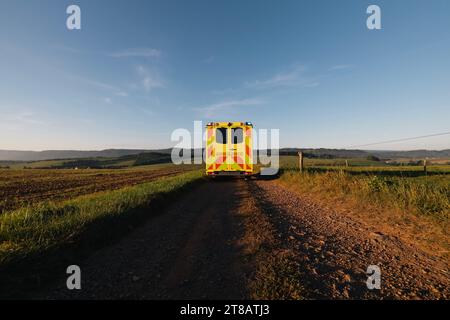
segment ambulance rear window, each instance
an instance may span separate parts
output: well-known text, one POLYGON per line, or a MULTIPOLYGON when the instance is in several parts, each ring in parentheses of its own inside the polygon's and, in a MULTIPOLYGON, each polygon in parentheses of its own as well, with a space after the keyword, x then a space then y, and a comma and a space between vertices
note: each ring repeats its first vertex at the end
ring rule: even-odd
POLYGON ((231 130, 232 139, 232 143, 235 144, 242 143, 243 141, 243 129, 241 128, 232 128, 231 130))
POLYGON ((227 142, 227 128, 217 128, 216 131, 216 143, 221 144, 226 144, 227 142))

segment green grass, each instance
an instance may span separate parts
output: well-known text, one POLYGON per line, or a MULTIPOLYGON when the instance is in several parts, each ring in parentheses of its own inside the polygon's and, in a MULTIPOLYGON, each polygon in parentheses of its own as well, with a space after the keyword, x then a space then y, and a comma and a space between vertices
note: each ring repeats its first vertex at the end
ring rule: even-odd
MULTIPOLYGON (((307 158, 303 160, 305 166, 311 168, 336 169, 340 170, 345 167, 347 160, 349 167, 345 170, 354 171, 389 171, 410 172, 414 171, 421 172, 423 171, 423 166, 401 165, 393 165, 380 161, 366 160, 357 158, 353 159, 316 159, 318 158, 311 159, 307 158)), ((298 156, 280 156, 280 167, 287 169, 291 169, 298 168, 298 156)), ((450 165, 440 164, 432 164, 428 165, 428 172, 445 173, 450 173, 450 165)))
POLYGON ((354 217, 388 232, 400 233, 407 240, 420 246, 429 252, 438 253, 448 257, 450 248, 450 165, 434 165, 428 166, 428 173, 425 174, 422 166, 391 166, 384 164, 379 165, 361 166, 354 165, 350 160, 350 167, 332 165, 327 161, 323 162, 319 159, 307 159, 304 172, 300 173, 294 157, 281 159, 282 166, 280 182, 293 190, 310 196, 328 206, 348 212, 354 217))
POLYGON ((164 163, 165 164, 171 163, 171 156, 170 154, 155 152, 144 152, 139 154, 129 155, 117 157, 95 157, 87 158, 65 159, 31 161, 0 161, 0 167, 7 167, 11 169, 67 169, 78 168, 113 169, 147 165, 164 163))
POLYGON ((60 166, 65 162, 61 160, 45 160, 45 161, 25 162, 19 162, 13 163, 8 167, 11 169, 37 168, 56 167, 60 166))
POLYGON ((84 234, 90 233, 88 241, 92 243, 99 239, 106 238, 111 235, 111 229, 122 229, 127 227, 120 224, 142 211, 140 216, 149 217, 155 213, 150 210, 144 210, 156 199, 161 199, 175 193, 195 181, 201 179, 203 171, 193 171, 184 174, 118 190, 104 192, 93 195, 84 196, 59 203, 53 203, 49 202, 19 209, 11 212, 7 212, 0 216, 0 266, 54 249, 75 241, 84 234))
POLYGON ((419 214, 433 216, 439 219, 448 219, 450 214, 450 165, 431 165, 427 167, 427 174, 425 174, 422 166, 392 166, 381 162, 357 159, 347 159, 349 167, 345 167, 345 159, 305 159, 305 172, 301 175, 298 170, 298 157, 292 156, 281 157, 282 181, 291 183, 304 191, 327 193, 331 195, 357 198, 362 202, 376 203, 385 207, 390 207, 413 211, 419 214))
POLYGON ((381 206, 395 208, 412 211, 418 214, 432 216, 439 220, 448 220, 450 217, 450 176, 434 176, 408 177, 388 176, 380 175, 375 172, 367 171, 363 174, 356 174, 341 170, 316 171, 310 170, 302 174, 294 170, 287 170, 281 177, 282 181, 289 182, 296 185, 300 188, 309 192, 322 192, 334 195, 338 197, 353 197, 362 202, 377 204, 381 206))
MULTIPOLYGON (((363 166, 367 167, 374 166, 378 167, 387 165, 383 162, 381 162, 355 158, 357 159, 323 159, 315 158, 311 159, 306 157, 304 160, 304 165, 309 167, 314 166, 326 166, 332 167, 337 166, 341 167, 345 166, 347 160, 350 166, 363 166)), ((299 159, 298 156, 280 156, 280 166, 284 168, 297 168, 299 159)))

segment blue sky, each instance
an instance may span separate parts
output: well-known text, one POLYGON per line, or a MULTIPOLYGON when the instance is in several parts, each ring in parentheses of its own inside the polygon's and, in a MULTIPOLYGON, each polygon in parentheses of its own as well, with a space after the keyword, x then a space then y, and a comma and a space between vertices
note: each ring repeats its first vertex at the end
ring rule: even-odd
MULTIPOLYGON (((450 131, 450 2, 445 0, 419 1, 305 1, 243 0, 201 1, 197 0, 125 1, 42 1, 2 0, 0 7, 0 149, 36 150, 57 149, 156 148, 171 146, 170 135, 175 128, 193 129, 193 121, 252 121, 256 128, 279 128, 281 147, 320 147, 343 148, 381 141, 450 131), (80 5, 82 13, 82 30, 70 31, 66 28, 66 7, 71 4, 80 5), (366 8, 371 4, 380 5, 382 12, 382 30, 368 30, 366 8)), ((450 135, 419 140, 374 146, 370 149, 450 149, 450 135)))

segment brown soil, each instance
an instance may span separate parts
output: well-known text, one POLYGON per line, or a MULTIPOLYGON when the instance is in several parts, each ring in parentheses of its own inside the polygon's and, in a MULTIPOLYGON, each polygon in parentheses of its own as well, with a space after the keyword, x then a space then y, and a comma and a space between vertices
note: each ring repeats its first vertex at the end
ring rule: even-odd
POLYGON ((83 170, 46 170, 42 169, 16 170, 6 170, 0 171, 0 212, 43 201, 59 201, 85 195, 108 190, 112 190, 147 182, 155 180, 165 176, 172 176, 192 169, 192 167, 176 166, 153 170, 146 169, 134 170, 91 170, 87 169, 83 170))

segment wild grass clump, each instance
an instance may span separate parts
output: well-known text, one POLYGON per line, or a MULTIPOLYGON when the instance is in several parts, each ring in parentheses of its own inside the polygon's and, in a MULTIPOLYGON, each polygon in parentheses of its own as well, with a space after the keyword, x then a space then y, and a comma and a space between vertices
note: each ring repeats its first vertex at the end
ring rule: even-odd
POLYGON ((450 176, 444 181, 433 176, 423 178, 421 177, 404 177, 382 176, 369 172, 366 174, 353 174, 344 170, 334 170, 318 172, 312 171, 308 171, 301 174, 295 170, 287 170, 281 177, 282 181, 300 190, 315 193, 324 193, 329 196, 334 197, 350 197, 364 203, 377 204, 384 207, 396 208, 446 221, 450 218, 450 176))

